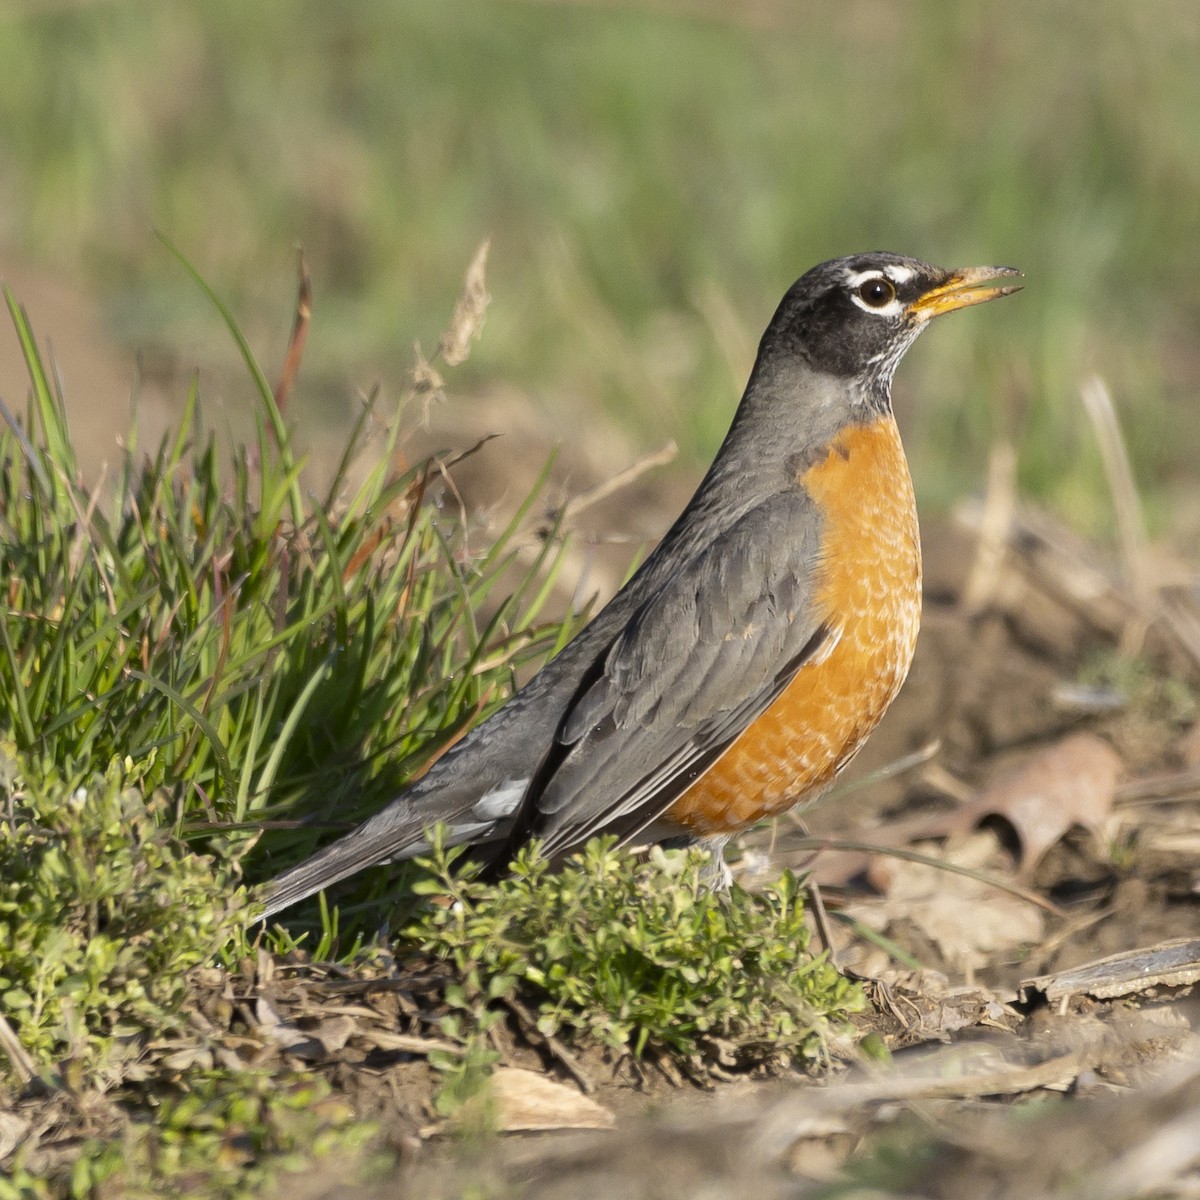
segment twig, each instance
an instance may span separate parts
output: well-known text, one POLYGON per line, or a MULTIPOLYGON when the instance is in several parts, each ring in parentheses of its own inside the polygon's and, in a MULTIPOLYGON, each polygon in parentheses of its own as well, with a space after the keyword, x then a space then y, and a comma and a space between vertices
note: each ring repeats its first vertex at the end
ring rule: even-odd
POLYGON ((519 1001, 509 995, 501 1000, 516 1016, 526 1036, 540 1040, 551 1054, 571 1075, 585 1094, 590 1095, 595 1092, 595 1085, 576 1058, 555 1035, 543 1033, 538 1027, 537 1022, 532 1013, 519 1001))
POLYGON ((564 522, 574 519, 585 510, 631 484, 648 471, 672 462, 677 454, 677 444, 672 440, 659 449, 647 455, 593 488, 578 495, 564 505, 560 513, 564 522))
POLYGON ((830 965, 841 974, 843 971, 832 936, 829 920, 820 887, 815 880, 810 878, 806 883, 807 892, 811 905, 811 911, 817 931, 823 943, 830 965))
POLYGON ((21 1085, 26 1085, 38 1076, 37 1065, 29 1054, 4 1016, 0 1013, 0 1049, 6 1054, 21 1085))
POLYGON ((465 1046, 443 1040, 396 1033, 386 1030, 368 1027, 355 1029, 353 1036, 371 1042, 377 1049, 401 1052, 424 1056, 439 1052, 450 1054, 460 1057, 465 1053, 465 1046))
POLYGON ((1129 650, 1139 647, 1146 629, 1158 614, 1157 593, 1150 576, 1147 553, 1147 538, 1140 500, 1129 459, 1126 445, 1109 391, 1100 377, 1090 376, 1081 386, 1080 393, 1085 410, 1092 423, 1111 491, 1117 524, 1122 566, 1140 619, 1126 627, 1123 648, 1129 650))
POLYGON ((1057 917, 1065 916, 1063 910, 1051 902, 1029 890, 995 875, 901 847, 833 837, 812 837, 803 849, 836 850, 897 858, 964 876, 1010 894, 1057 917))
POLYGON ((1114 795, 1114 806, 1141 804, 1149 802, 1183 801, 1193 802, 1200 791, 1200 764, 1178 771, 1143 777, 1129 781, 1118 786, 1114 795))

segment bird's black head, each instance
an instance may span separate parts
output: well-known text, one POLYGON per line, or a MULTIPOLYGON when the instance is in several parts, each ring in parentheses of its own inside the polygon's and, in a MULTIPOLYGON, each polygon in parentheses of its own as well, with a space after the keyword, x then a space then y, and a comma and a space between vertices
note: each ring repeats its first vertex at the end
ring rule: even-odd
POLYGON ((1014 268, 992 266, 946 270, 912 258, 880 252, 833 259, 809 270, 788 291, 764 335, 759 357, 781 353, 798 356, 817 372, 859 379, 864 392, 886 398, 893 371, 906 350, 934 316, 1019 290, 1019 285, 987 286, 992 280, 1020 276, 1014 268))

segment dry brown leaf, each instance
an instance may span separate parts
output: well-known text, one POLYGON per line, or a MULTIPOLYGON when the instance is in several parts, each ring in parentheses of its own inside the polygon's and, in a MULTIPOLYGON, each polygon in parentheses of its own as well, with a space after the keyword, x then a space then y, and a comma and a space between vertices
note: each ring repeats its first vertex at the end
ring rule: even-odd
MULTIPOLYGON (((883 850, 925 841, 963 836, 988 817, 1001 817, 1013 828, 1020 849, 1018 872, 1027 875, 1051 846, 1076 824, 1099 836, 1111 811, 1117 790, 1116 783, 1123 764, 1117 752, 1106 742, 1089 733, 1077 733, 1056 742, 1000 776, 970 800, 951 809, 888 822, 878 828, 859 833, 856 839, 883 850)), ((812 868, 813 878, 822 886, 843 886, 864 871, 874 881, 878 856, 863 850, 826 849, 818 857, 812 868)))
POLYGON ((525 1069, 500 1067, 491 1077, 491 1092, 500 1131, 509 1132, 576 1128, 581 1129, 610 1128, 614 1122, 613 1112, 573 1088, 555 1081, 542 1074, 525 1069))
POLYGON ((267 998, 261 996, 255 999, 253 1014, 256 1023, 253 1028, 253 1032, 288 1053, 304 1059, 318 1061, 326 1056, 326 1048, 320 1040, 289 1021, 285 1021, 267 998))
POLYGON ((267 997, 259 995, 254 999, 253 1015, 258 1031, 266 1033, 267 1036, 274 1037, 274 1031, 280 1029, 285 1031, 284 1036, 290 1036, 290 1031, 294 1030, 295 1026, 285 1021, 271 1001, 267 997))
POLYGON ((1019 1016, 1006 1002, 1002 994, 985 988, 952 984, 944 974, 927 968, 904 970, 893 967, 880 974, 875 981, 877 1006, 891 1013, 904 1028, 904 1044, 934 1039, 949 1040, 949 1035, 961 1029, 983 1026, 1008 1030, 1019 1024, 1019 1016))
POLYGON ((959 811, 959 818, 973 825, 988 816, 1000 816, 1011 825, 1020 843, 1019 873, 1028 873, 1051 846, 1076 824, 1098 836, 1111 810, 1122 759, 1109 744, 1091 733, 1077 733, 1060 740, 987 786, 976 799, 959 811))
POLYGON ((212 1051, 204 1045, 193 1045, 184 1047, 163 1057, 162 1062, 163 1066, 172 1071, 183 1072, 194 1070, 212 1070, 214 1059, 212 1051))
MULTIPOLYGON (((967 972, 984 965, 995 953, 1040 940, 1044 929, 1043 913, 1032 904, 979 880, 932 865, 897 859, 879 858, 871 869, 871 881, 885 893, 884 898, 852 904, 845 910, 868 926, 882 931, 899 918, 913 922, 935 943, 946 960, 967 972)), ((968 869, 985 869, 995 852, 995 839, 989 834, 979 834, 956 844, 943 860, 968 869)))
POLYGON ((316 1035, 328 1052, 334 1052, 342 1049, 358 1029, 358 1022, 348 1015, 335 1015, 322 1020, 316 1031, 316 1035))
MULTIPOLYGON (((1020 845, 1019 872, 1028 873, 1051 846, 1076 824, 1099 836, 1112 809, 1123 760, 1107 742, 1089 733, 1076 733, 1056 742, 1000 776, 970 800, 953 809, 889 823, 860 837, 882 848, 912 845, 916 842, 964 836, 986 818, 1000 816, 1012 827, 1020 845)), ((881 870, 866 852, 825 852, 818 858, 814 874, 820 884, 838 885, 866 869, 873 882, 881 870)))

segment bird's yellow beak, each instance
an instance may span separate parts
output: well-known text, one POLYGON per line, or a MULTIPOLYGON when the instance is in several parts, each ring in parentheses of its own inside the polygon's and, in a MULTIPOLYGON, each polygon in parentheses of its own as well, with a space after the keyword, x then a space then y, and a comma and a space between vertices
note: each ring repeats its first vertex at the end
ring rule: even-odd
POLYGON ((922 322, 951 311, 978 304, 1021 290, 1021 284, 997 285, 991 281, 1003 278, 1020 278, 1023 274, 1015 268, 999 266, 985 266, 955 269, 943 283, 929 290, 908 306, 908 315, 922 322))

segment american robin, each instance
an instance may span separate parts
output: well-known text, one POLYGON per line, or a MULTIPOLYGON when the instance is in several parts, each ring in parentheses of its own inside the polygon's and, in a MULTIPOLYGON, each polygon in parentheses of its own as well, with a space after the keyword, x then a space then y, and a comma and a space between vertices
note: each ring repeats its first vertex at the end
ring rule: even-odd
POLYGON ((819 794, 858 751, 904 682, 914 649, 921 607, 921 561, 914 491, 891 406, 890 381, 903 354, 933 317, 1019 290, 993 282, 1021 274, 1006 266, 947 270, 893 254, 871 253, 833 260, 809 270, 786 294, 761 340, 754 369, 721 450, 685 510, 632 579, 568 646, 509 701, 377 815, 273 882, 267 895, 265 917, 372 864, 405 859, 429 849, 424 831, 441 822, 449 843, 471 843, 474 856, 502 864, 526 840, 537 837, 546 856, 559 858, 598 834, 615 834, 621 842, 684 839, 707 842, 717 863, 730 836, 819 794))

